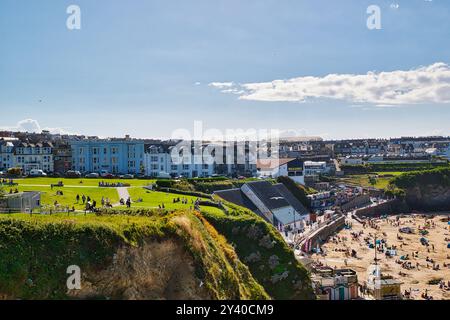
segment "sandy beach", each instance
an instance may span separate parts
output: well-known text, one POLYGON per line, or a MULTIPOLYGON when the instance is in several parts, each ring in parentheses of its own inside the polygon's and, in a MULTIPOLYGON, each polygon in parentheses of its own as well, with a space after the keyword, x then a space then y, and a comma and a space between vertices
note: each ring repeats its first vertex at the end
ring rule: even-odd
POLYGON ((450 228, 447 222, 448 215, 437 215, 430 219, 417 214, 412 215, 392 216, 386 219, 379 219, 371 220, 371 226, 366 222, 366 226, 351 218, 347 219, 351 228, 342 230, 323 245, 322 249, 326 255, 313 254, 311 258, 332 267, 346 267, 354 269, 358 274, 360 284, 367 279, 367 268, 374 260, 375 253, 373 248, 369 248, 369 242, 373 243, 375 234, 381 247, 395 249, 396 256, 389 257, 384 253, 378 251, 377 255, 383 274, 388 274, 403 282, 401 292, 410 291, 412 299, 423 299, 422 294, 426 291, 434 300, 450 299, 450 292, 438 284, 428 284, 431 279, 442 279, 447 286, 450 281, 450 251, 447 247, 450 239, 450 228), (413 233, 402 233, 398 229, 410 227, 413 233), (428 240, 428 246, 420 242, 421 238, 428 240), (351 256, 352 249, 356 251, 356 258, 351 256), (426 230, 421 234, 420 229, 426 230))

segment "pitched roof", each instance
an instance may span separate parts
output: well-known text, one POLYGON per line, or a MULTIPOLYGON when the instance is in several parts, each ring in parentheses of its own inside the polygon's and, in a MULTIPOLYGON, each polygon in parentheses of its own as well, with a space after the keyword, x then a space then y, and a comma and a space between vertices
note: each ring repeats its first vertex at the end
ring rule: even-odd
POLYGON ((253 181, 255 182, 250 182, 246 184, 256 195, 264 204, 269 210, 272 210, 289 206, 289 203, 285 199, 272 184, 266 181, 253 181))
POLYGON ((238 188, 236 189, 223 190, 214 192, 214 194, 227 201, 232 203, 246 208, 258 214, 259 214, 259 210, 258 209, 253 203, 241 190, 241 189, 238 188))
POLYGON ((293 211, 283 211, 281 212, 276 212, 273 214, 276 220, 282 224, 284 225, 291 224, 297 222, 301 219, 301 216, 293 211))
POLYGON ((284 184, 280 183, 275 185, 274 186, 278 191, 287 201, 299 214, 304 215, 308 214, 309 212, 308 211, 300 201, 288 190, 284 184))

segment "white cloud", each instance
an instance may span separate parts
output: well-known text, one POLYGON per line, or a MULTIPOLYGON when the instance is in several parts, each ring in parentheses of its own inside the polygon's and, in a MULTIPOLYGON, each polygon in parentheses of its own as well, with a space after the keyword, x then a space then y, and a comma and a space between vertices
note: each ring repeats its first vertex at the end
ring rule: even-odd
POLYGON ((31 119, 26 119, 18 122, 16 127, 17 129, 17 131, 35 133, 40 133, 42 130, 38 122, 38 121, 31 119))
POLYGON ((31 119, 23 119, 25 120, 21 120, 14 126, 4 127, 0 127, 0 130, 3 130, 19 132, 40 133, 44 130, 46 130, 53 134, 73 134, 63 129, 65 128, 54 128, 46 127, 42 128, 37 120, 31 119))
POLYGON ((450 103, 450 65, 443 63, 436 63, 431 65, 405 71, 377 72, 370 72, 361 75, 349 74, 330 74, 323 77, 306 76, 285 80, 275 80, 270 82, 237 84, 230 82, 214 82, 209 85, 224 92, 239 95, 239 99, 245 100, 283 102, 304 102, 314 99, 331 99, 347 101, 355 104, 366 103, 381 106, 440 103, 450 103))

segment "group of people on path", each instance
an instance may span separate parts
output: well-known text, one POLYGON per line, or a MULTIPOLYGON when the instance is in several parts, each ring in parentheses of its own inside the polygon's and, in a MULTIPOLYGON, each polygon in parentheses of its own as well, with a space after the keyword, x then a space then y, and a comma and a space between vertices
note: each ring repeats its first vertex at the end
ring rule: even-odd
POLYGON ((113 187, 111 188, 123 187, 126 185, 120 182, 114 183, 101 181, 101 182, 98 183, 98 187, 113 187))
MULTIPOLYGON (((200 204, 201 200, 202 199, 198 198, 194 201, 192 198, 190 202, 191 204, 190 208, 192 211, 192 205, 193 205, 195 210, 199 211, 200 209, 200 204)), ((181 198, 177 197, 179 198, 174 198, 172 201, 173 204, 182 202, 182 204, 187 205, 189 204, 189 200, 186 198, 181 198)), ((161 204, 159 204, 158 207, 160 209, 165 209, 165 204, 163 203, 161 204)))

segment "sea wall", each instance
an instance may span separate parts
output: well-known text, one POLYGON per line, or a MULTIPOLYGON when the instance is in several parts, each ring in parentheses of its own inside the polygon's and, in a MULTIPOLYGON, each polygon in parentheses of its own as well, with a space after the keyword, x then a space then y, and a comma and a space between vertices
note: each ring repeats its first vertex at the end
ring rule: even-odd
POLYGON ((407 206, 402 201, 397 199, 394 199, 374 206, 363 208, 356 210, 355 214, 358 218, 369 217, 374 217, 382 215, 390 215, 407 212, 409 211, 407 206))
POLYGON ((346 218, 344 217, 346 216, 342 216, 324 226, 318 229, 318 230, 308 237, 311 241, 311 247, 313 248, 323 243, 327 238, 336 233, 336 232, 344 227, 346 218))

